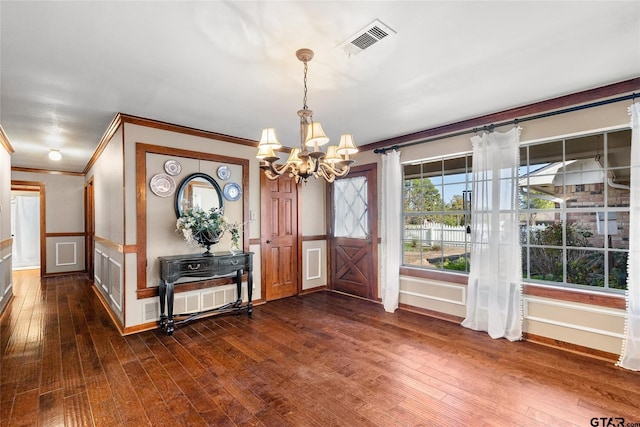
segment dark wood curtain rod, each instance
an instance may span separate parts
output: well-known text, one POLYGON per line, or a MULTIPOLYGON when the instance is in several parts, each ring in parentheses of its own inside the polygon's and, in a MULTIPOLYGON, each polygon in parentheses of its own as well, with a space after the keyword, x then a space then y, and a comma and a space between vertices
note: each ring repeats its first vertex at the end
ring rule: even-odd
POLYGON ((377 148, 372 151, 377 154, 385 154, 389 150, 397 150, 401 148, 417 145, 453 137, 481 132, 491 132, 499 127, 518 124, 524 122, 582 110, 628 100, 634 100, 638 95, 634 92, 633 94, 622 96, 615 98, 585 104, 548 112, 496 123, 452 133, 445 134, 430 138, 390 146, 382 148, 377 148))

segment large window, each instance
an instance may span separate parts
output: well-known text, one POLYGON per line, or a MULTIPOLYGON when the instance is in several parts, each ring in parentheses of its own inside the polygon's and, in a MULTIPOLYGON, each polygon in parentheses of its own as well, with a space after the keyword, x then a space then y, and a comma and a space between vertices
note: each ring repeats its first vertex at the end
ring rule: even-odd
POLYGON ((576 287, 600 288, 608 290, 625 290, 626 286, 629 242, 630 160, 631 130, 616 131, 523 146, 520 153, 520 215, 523 273, 525 280, 576 287))
POLYGON ((404 201, 403 218, 404 224, 403 247, 403 264, 438 269, 469 272, 469 234, 467 229, 470 223, 471 171, 471 156, 459 157, 411 164, 404 167, 404 201))
MULTIPOLYGON (((629 241, 630 163, 631 131, 625 129, 571 138, 522 145, 520 152, 520 172, 519 189, 523 279, 528 282, 589 289, 596 288, 613 292, 622 292, 626 288, 629 241)), ((471 155, 404 165, 404 205, 403 264, 433 269, 468 272, 470 263, 468 227, 472 220, 470 213, 471 191, 471 155)))

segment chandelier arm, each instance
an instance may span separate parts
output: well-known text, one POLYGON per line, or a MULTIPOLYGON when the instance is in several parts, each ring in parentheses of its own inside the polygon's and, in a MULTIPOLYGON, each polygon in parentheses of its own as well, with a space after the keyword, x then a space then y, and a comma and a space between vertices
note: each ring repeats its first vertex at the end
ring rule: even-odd
POLYGON ((264 175, 270 180, 276 180, 281 177, 279 176, 281 175, 274 174, 269 170, 267 169, 264 170, 264 175))
POLYGON ((283 175, 284 174, 289 170, 293 171, 294 172, 296 168, 295 164, 291 163, 285 163, 285 164, 278 168, 274 165, 272 165, 272 167, 275 173, 279 176, 283 175))
POLYGON ((270 179, 276 179, 286 173, 288 169, 293 169, 294 164, 286 163, 280 167, 271 162, 266 162, 260 167, 265 170, 265 174, 269 173, 268 174, 270 179))
POLYGON ((320 169, 317 175, 321 175, 328 183, 332 183, 335 179, 335 174, 332 173, 332 171, 328 170, 330 168, 326 168, 324 164, 320 169))
POLYGON ((339 169, 337 169, 325 162, 322 162, 322 171, 326 170, 337 177, 339 177, 346 176, 350 170, 350 166, 348 165, 344 165, 339 169))

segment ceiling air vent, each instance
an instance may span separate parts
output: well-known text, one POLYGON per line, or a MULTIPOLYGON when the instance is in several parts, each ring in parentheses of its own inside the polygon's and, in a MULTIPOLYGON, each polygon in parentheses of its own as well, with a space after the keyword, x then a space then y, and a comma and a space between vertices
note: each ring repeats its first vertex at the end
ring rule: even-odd
POLYGON ((385 38, 396 33, 395 31, 380 21, 376 19, 361 30, 357 32, 338 45, 340 47, 349 55, 355 55, 359 53, 385 38))

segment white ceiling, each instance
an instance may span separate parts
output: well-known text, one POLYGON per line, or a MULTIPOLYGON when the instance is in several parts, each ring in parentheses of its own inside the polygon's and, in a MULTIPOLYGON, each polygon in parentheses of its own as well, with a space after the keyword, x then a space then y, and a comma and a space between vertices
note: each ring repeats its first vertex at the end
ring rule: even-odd
POLYGON ((359 146, 449 123, 626 80, 640 76, 640 1, 315 1, 219 1, 181 2, 7 1, 0 2, 1 80, 0 122, 15 150, 12 166, 82 172, 114 115, 118 112, 255 140, 263 127, 275 127, 282 144, 296 147, 298 134, 297 110, 301 108, 303 64, 295 58, 295 50, 305 46, 315 51, 315 58, 309 63, 308 104, 333 142, 344 132, 352 132, 359 146), (397 32, 351 58, 337 45, 377 18, 397 32), (50 148, 60 149, 64 160, 53 164, 46 156, 50 148))

